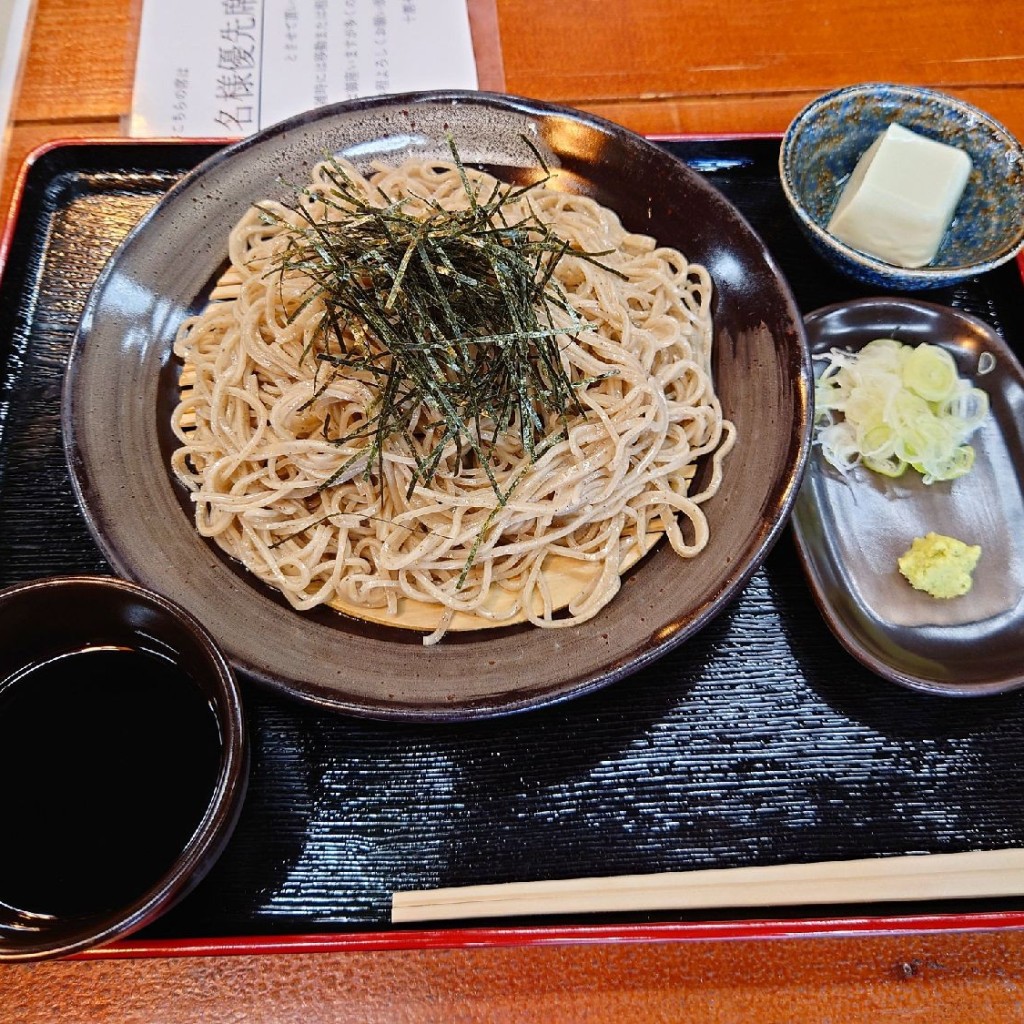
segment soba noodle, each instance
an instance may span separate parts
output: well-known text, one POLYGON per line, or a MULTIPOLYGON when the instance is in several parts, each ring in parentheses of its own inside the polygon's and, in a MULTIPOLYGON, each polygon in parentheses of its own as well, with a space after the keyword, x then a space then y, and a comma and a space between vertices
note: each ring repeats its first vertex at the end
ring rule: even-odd
MULTIPOLYGON (((197 529, 302 610, 325 604, 401 623, 403 606, 414 603, 436 610, 427 643, 436 642, 454 622, 479 627, 526 619, 540 627, 565 627, 590 619, 617 594, 621 572, 663 535, 684 560, 700 553, 710 532, 701 505, 718 490, 734 428, 724 419, 711 380, 711 281, 706 270, 648 237, 625 232, 615 214, 589 199, 540 186, 512 204, 525 216, 535 214, 572 247, 555 268, 558 284, 589 330, 559 335, 561 360, 582 405, 563 422, 555 412, 542 412, 552 441, 531 461, 518 434, 505 433, 488 453, 493 480, 448 445, 429 484, 410 487, 416 460, 404 443, 387 444, 380 460, 367 467, 365 441, 335 442, 370 416, 376 393, 357 375, 318 376, 315 356, 325 306, 320 298, 308 303, 309 281, 298 271, 275 272, 296 212, 269 202, 249 211, 231 232, 228 252, 238 295, 209 305, 180 328, 174 352, 195 371, 172 423, 182 446, 172 456, 173 471, 192 493, 197 529), (563 601, 558 566, 584 568, 583 583, 563 601), (689 493, 696 462, 707 456, 713 465, 701 492, 689 493), (602 255, 625 279, 572 253, 572 249, 602 255), (348 462, 341 479, 323 487, 348 462), (501 504, 494 482, 509 497, 501 504)), ((458 164, 429 161, 376 169, 367 179, 348 166, 347 173, 373 204, 411 196, 459 209, 469 202, 458 164)), ((314 219, 338 217, 324 165, 315 169, 305 209, 314 219)), ((432 410, 414 412, 410 433, 428 454, 441 435, 432 410)), ((489 194, 494 179, 466 170, 473 187, 489 194)))

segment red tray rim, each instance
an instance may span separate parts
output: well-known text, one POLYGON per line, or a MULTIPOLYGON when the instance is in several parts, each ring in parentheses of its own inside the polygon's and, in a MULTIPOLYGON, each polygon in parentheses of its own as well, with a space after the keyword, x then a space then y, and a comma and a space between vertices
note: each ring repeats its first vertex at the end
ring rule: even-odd
POLYGON ((888 915, 853 917, 824 917, 794 920, 771 919, 706 922, 590 925, 586 924, 475 927, 266 936, 241 936, 188 939, 125 939, 75 955, 76 960, 272 955, 483 948, 537 947, 562 945, 773 941, 805 938, 874 937, 914 934, 1024 930, 1024 911, 945 914, 888 915))

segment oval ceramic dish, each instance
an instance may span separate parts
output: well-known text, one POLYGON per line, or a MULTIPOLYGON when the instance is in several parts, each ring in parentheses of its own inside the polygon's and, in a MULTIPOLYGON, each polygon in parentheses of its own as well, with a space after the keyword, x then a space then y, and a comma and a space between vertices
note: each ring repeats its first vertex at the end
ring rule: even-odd
POLYGON ((810 313, 805 320, 812 355, 836 348, 855 350, 876 337, 893 337, 911 345, 925 341, 940 345, 952 354, 960 372, 989 393, 991 413, 971 439, 977 461, 966 477, 926 486, 912 469, 893 480, 857 467, 845 478, 813 450, 792 518, 797 547, 817 603, 834 634, 852 654, 879 675, 912 688, 936 694, 970 696, 996 693, 1024 686, 1021 640, 1024 624, 1024 370, 1002 338, 984 322, 954 309, 905 299, 879 297, 832 306, 810 313), (971 590, 965 596, 941 601, 912 588, 898 571, 897 560, 917 537, 932 531, 983 547, 971 590), (984 352, 995 358, 992 370, 979 376, 977 363, 984 352))
POLYGON ((433 93, 360 100, 295 117, 217 154, 176 186, 127 238, 99 279, 85 310, 66 376, 63 415, 67 454, 74 485, 96 541, 119 572, 163 592, 193 612, 222 643, 236 667, 269 685, 329 708, 376 717, 455 719, 512 712, 579 694, 627 675, 684 640, 719 612, 759 565, 787 519, 809 446, 809 363, 801 319, 785 282, 766 249, 735 208, 697 174, 652 144, 604 120, 541 103, 479 93, 433 93), (357 621, 326 610, 300 614, 196 534, 184 496, 169 477, 170 432, 167 426, 178 385, 171 340, 184 317, 199 308, 225 261, 227 232, 252 202, 265 197, 289 198, 291 189, 326 152, 360 162, 446 156, 450 130, 466 163, 485 165, 505 179, 523 181, 538 174, 536 157, 521 137, 526 136, 558 173, 557 187, 589 194, 616 210, 630 229, 652 234, 708 267, 715 282, 716 379, 725 414, 737 423, 740 441, 726 462, 724 487, 706 507, 711 526, 711 543, 699 557, 687 563, 663 546, 632 571, 616 599, 593 620, 572 629, 544 630, 524 626, 447 636, 438 646, 424 649, 420 634, 357 621))

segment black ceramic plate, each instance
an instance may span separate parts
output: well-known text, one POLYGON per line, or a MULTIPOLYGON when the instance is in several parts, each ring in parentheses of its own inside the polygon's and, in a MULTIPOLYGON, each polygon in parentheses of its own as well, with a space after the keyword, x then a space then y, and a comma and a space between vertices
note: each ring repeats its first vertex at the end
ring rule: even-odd
POLYGON ((478 717, 520 710, 585 692, 628 674, 675 646, 708 622, 756 570, 785 523, 807 455, 810 368, 799 314, 771 255, 735 208, 700 176, 658 147, 604 120, 536 102, 479 93, 433 93, 358 101, 304 114, 218 153, 175 187, 127 238, 99 279, 84 312, 65 381, 63 421, 71 477, 94 536, 117 571, 168 595, 194 613, 219 640, 237 667, 268 684, 326 707, 370 716, 433 719, 478 717), (170 346, 179 322, 199 307, 225 260, 227 232, 253 200, 290 194, 280 180, 297 181, 328 151, 359 162, 444 156, 450 130, 466 162, 482 165, 511 180, 537 167, 525 135, 558 173, 558 187, 589 194, 617 211, 628 228, 655 236, 708 267, 715 282, 716 383, 725 414, 737 424, 740 443, 729 457, 723 488, 706 507, 712 539, 700 557, 684 564, 670 549, 657 550, 633 572, 614 601, 589 623, 552 632, 523 626, 452 636, 426 650, 417 634, 361 623, 329 612, 300 615, 198 537, 167 466, 171 442, 167 425, 177 381, 170 346))
POLYGON ((876 337, 894 337, 908 344, 927 342, 945 347, 953 356, 960 372, 989 393, 991 413, 971 441, 977 457, 969 474, 956 480, 924 485, 919 475, 909 472, 891 480, 858 467, 845 477, 830 467, 815 448, 793 515, 794 536, 807 576, 828 624, 847 649, 880 676, 927 692, 960 696, 986 695, 1024 686, 1021 640, 1024 624, 1024 369, 998 333, 980 320, 953 308, 901 298, 860 299, 820 309, 806 316, 811 353, 822 354, 833 348, 856 350, 876 337), (910 587, 897 570, 897 558, 929 530, 983 547, 971 591, 961 597, 940 601, 910 587), (991 371, 979 375, 979 359, 986 352, 992 359, 991 371))

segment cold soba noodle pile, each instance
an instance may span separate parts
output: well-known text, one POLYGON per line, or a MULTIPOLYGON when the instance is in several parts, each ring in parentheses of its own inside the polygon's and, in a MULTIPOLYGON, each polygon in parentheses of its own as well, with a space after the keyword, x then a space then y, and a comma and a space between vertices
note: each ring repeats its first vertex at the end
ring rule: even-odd
POLYGON ((321 164, 293 208, 268 201, 249 211, 230 234, 229 294, 183 325, 174 350, 191 371, 173 422, 181 447, 173 454, 173 471, 192 492, 198 529, 302 610, 326 603, 352 614, 425 629, 430 644, 450 628, 476 628, 527 619, 540 627, 562 627, 589 619, 616 595, 622 573, 664 534, 680 557, 694 557, 707 543, 708 526, 700 505, 717 490, 734 429, 724 420, 711 381, 711 282, 706 271, 648 237, 625 232, 614 213, 590 200, 537 185, 517 189, 463 167, 453 147, 453 162, 416 162, 363 175, 340 161, 321 164), (710 480, 700 493, 688 493, 697 458, 712 456, 710 480))

